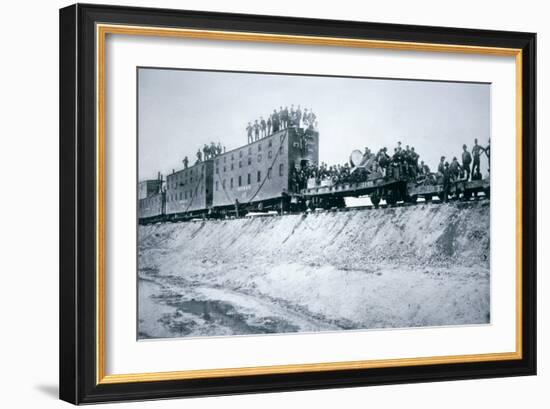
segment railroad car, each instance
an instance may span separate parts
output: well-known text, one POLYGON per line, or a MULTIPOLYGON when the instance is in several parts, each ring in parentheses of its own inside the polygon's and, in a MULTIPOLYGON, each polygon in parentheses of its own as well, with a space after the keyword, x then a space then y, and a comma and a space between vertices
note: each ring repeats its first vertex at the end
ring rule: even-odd
MULTIPOLYGON (((166 221, 180 221, 198 217, 207 218, 223 218, 229 216, 244 216, 247 212, 276 210, 280 213, 291 211, 304 211, 308 208, 345 208, 345 197, 368 197, 376 208, 383 199, 390 206, 399 202, 414 203, 421 197, 427 202, 437 197, 442 201, 444 196, 441 174, 432 174, 423 182, 404 174, 399 166, 389 166, 384 175, 380 171, 366 172, 369 162, 363 159, 360 151, 354 151, 355 157, 350 163, 357 163, 348 182, 336 183, 330 180, 317 181, 311 178, 304 189, 298 189, 299 184, 293 178, 293 171, 309 165, 317 166, 319 162, 319 133, 311 128, 290 127, 248 144, 203 161, 199 161, 190 167, 172 172, 167 176, 164 188, 162 179, 140 182, 138 193, 138 221, 143 224, 166 221)), ((490 197, 490 179, 452 182, 448 193, 450 198, 467 200, 481 193, 486 197, 490 197)))
POLYGON ((252 143, 230 151, 218 156, 214 159, 213 196, 211 215, 224 216, 228 214, 241 213, 253 211, 279 210, 277 211, 293 210, 297 205, 300 193, 293 185, 290 179, 291 172, 293 168, 310 164, 317 165, 319 154, 319 134, 315 130, 292 127, 275 133, 252 143))
POLYGON ((139 223, 144 224, 153 223, 163 221, 165 220, 165 192, 161 191, 162 192, 156 193, 150 192, 149 195, 138 200, 138 211, 139 223))
MULTIPOLYGON (((441 201, 445 199, 442 178, 436 174, 431 174, 430 181, 434 179, 435 183, 418 183, 416 178, 411 178, 401 174, 398 167, 389 167, 386 177, 379 173, 357 178, 354 182, 334 183, 326 180, 316 184, 314 179, 308 181, 308 187, 301 192, 308 208, 322 208, 327 209, 337 207, 345 207, 345 197, 363 197, 368 196, 374 206, 378 207, 382 199, 389 205, 394 205, 400 202, 415 204, 419 198, 423 198, 426 202, 431 202, 435 196, 441 201)), ((468 181, 462 180, 450 182, 449 199, 457 199, 468 200, 482 192, 485 197, 490 198, 490 183, 488 179, 468 181)))
POLYGON ((186 219, 201 215, 212 206, 213 194, 212 190, 213 168, 213 159, 201 161, 187 168, 176 171, 174 171, 166 177, 166 189, 165 193, 166 197, 165 213, 167 220, 176 221, 182 219, 186 219))

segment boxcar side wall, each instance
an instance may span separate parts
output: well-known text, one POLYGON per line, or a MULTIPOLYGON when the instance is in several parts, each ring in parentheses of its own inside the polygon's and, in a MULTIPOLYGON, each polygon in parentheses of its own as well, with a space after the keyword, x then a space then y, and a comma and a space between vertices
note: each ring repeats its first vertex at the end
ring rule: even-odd
POLYGON ((163 215, 164 211, 164 193, 156 193, 158 194, 153 194, 146 197, 138 200, 138 218, 141 220, 156 217, 163 215))
POLYGON ((215 158, 213 181, 213 207, 233 206, 237 199, 240 204, 257 202, 279 197, 284 192, 288 191, 289 181, 288 177, 289 173, 289 134, 295 131, 292 127, 221 155, 215 158))
POLYGON ((166 177, 166 215, 181 214, 201 210, 205 210, 211 206, 211 202, 212 190, 211 186, 213 167, 213 160, 208 160, 196 164, 188 168, 174 172, 166 177))

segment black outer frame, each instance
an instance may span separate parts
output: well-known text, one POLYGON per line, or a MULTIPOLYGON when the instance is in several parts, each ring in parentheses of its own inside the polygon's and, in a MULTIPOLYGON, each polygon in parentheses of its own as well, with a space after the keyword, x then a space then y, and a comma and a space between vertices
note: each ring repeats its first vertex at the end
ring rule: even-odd
POLYGON ((527 33, 357 22, 206 12, 77 4, 60 10, 60 314, 60 399, 76 404, 99 402, 299 390, 526 375, 536 375, 536 47, 536 33, 527 33), (521 360, 350 370, 288 374, 243 376, 223 378, 96 385, 96 238, 95 234, 96 208, 95 176, 96 172, 95 115, 95 23, 104 23, 193 28, 217 30, 339 37, 348 38, 515 48, 523 50, 523 124, 523 244, 523 291, 522 295, 523 329, 523 356, 521 360))

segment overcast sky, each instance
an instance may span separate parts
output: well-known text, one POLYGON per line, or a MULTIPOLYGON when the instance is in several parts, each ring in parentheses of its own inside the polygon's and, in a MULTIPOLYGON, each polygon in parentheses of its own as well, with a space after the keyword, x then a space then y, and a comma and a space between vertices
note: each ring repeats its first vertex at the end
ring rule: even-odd
MULTIPOLYGON (((484 147, 490 136, 490 84, 481 84, 353 78, 346 78, 154 69, 139 69, 138 86, 139 179, 155 178, 158 170, 165 174, 182 167, 182 159, 186 154, 193 163, 197 149, 210 141, 219 142, 229 150, 246 144, 247 138, 245 129, 248 122, 267 115, 280 106, 301 105, 302 110, 312 108, 319 122, 320 144, 320 160, 329 164, 346 163, 352 150, 368 147, 375 151, 386 145, 391 153, 398 141, 414 146, 420 157, 434 170, 441 154, 450 159, 454 156, 460 157, 463 142, 470 150, 476 136, 484 147)), ((486 160, 482 158, 482 173, 487 171, 486 160)))

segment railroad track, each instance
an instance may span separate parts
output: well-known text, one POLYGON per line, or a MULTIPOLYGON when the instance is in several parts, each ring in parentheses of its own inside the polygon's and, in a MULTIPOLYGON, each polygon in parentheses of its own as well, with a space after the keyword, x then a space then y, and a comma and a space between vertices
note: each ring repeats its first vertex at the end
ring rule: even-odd
MULTIPOLYGON (((248 215, 237 217, 229 217, 224 220, 233 220, 270 217, 277 217, 306 214, 311 213, 319 214, 328 213, 334 213, 354 211, 369 211, 382 209, 395 208, 412 207, 420 205, 439 205, 443 203, 440 199, 435 199, 430 202, 424 202, 410 203, 400 202, 393 205, 381 204, 377 207, 373 205, 356 206, 343 208, 322 209, 318 208, 313 211, 304 213, 303 211, 287 212, 282 214, 274 213, 257 214, 252 216, 248 215)), ((449 203, 458 203, 463 204, 490 201, 490 199, 485 197, 476 197, 469 200, 450 200, 449 203)), ((200 222, 208 220, 216 220, 218 219, 198 218, 188 220, 170 221, 168 223, 195 222, 200 222)), ((167 222, 159 222, 163 224, 167 222)))

